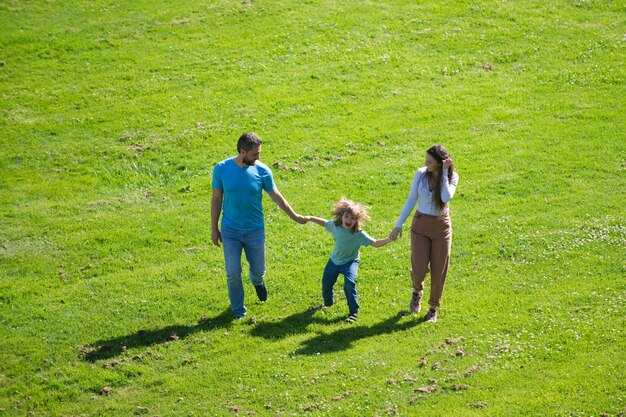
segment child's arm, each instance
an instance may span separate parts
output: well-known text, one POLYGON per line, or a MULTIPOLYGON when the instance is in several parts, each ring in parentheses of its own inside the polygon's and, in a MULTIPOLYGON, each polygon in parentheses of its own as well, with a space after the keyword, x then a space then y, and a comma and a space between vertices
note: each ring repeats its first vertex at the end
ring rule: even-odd
POLYGON ((313 216, 305 216, 305 219, 308 221, 306 222, 311 221, 318 224, 319 225, 324 227, 327 221, 326 219, 321 218, 313 216))
POLYGON ((385 245, 391 242, 393 240, 389 237, 387 237, 387 238, 374 241, 371 245, 372 247, 376 247, 377 248, 385 245))

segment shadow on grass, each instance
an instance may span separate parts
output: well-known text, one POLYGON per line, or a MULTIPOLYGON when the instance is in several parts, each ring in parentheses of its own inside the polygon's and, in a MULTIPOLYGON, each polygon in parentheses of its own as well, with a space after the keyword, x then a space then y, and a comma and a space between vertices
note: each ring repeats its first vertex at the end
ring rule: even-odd
POLYGON ((361 339, 384 334, 389 334, 407 330, 424 322, 426 318, 422 317, 420 319, 407 321, 401 324, 399 323, 400 319, 409 314, 402 311, 382 322, 368 327, 366 326, 350 325, 349 327, 338 330, 329 334, 321 334, 303 342, 302 346, 294 352, 297 355, 312 355, 335 352, 349 349, 353 343, 361 339))
POLYGON ((263 322, 257 323, 250 333, 251 335, 258 336, 268 339, 281 339, 292 335, 306 333, 309 325, 316 323, 328 324, 343 321, 343 318, 328 319, 321 317, 315 317, 315 313, 321 311, 321 307, 311 307, 306 310, 281 319, 277 319, 271 322, 263 322))
POLYGON ((140 330, 131 334, 107 340, 100 340, 82 347, 81 357, 85 360, 93 362, 98 360, 109 359, 119 355, 128 349, 139 347, 145 347, 185 338, 198 332, 223 327, 228 327, 233 320, 233 314, 229 308, 214 318, 203 318, 198 324, 190 326, 178 325, 174 325, 159 329, 149 330, 140 330))

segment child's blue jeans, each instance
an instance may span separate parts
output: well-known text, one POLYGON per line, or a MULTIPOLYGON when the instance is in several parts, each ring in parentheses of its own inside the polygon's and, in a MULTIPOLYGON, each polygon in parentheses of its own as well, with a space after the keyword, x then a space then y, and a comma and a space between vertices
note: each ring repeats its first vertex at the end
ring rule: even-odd
POLYGON ((359 266, 359 261, 355 260, 342 265, 336 265, 329 259, 325 267, 322 280, 322 294, 325 306, 330 306, 334 304, 333 288, 338 279, 339 274, 344 274, 344 291, 349 309, 349 314, 357 314, 359 309, 358 298, 356 287, 356 278, 359 266))

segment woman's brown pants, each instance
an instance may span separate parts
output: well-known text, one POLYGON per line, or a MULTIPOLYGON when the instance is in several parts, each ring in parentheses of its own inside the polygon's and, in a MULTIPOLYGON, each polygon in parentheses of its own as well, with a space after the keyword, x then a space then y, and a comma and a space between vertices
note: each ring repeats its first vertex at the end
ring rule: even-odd
POLYGON ((422 296, 424 289, 424 282, 426 275, 430 271, 431 281, 431 287, 429 304, 432 308, 436 308, 440 305, 446 279, 449 263, 452 238, 452 227, 450 218, 448 214, 441 216, 431 216, 416 212, 412 222, 411 231, 411 275, 415 292, 422 296))

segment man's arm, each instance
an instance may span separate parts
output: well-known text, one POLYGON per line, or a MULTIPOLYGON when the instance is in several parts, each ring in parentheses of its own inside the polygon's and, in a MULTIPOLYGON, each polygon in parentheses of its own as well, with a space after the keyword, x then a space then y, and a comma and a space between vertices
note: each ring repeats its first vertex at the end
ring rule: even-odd
POLYGON ((276 187, 272 191, 268 192, 268 194, 272 200, 276 203, 278 207, 282 210, 293 220, 301 224, 307 223, 307 219, 300 215, 295 212, 291 207, 287 201, 279 191, 276 187))
POLYGON ((212 237, 212 241, 214 245, 220 246, 221 236, 218 226, 219 218, 221 213, 222 207, 223 195, 223 191, 219 189, 213 188, 211 203, 211 215, 212 237))

